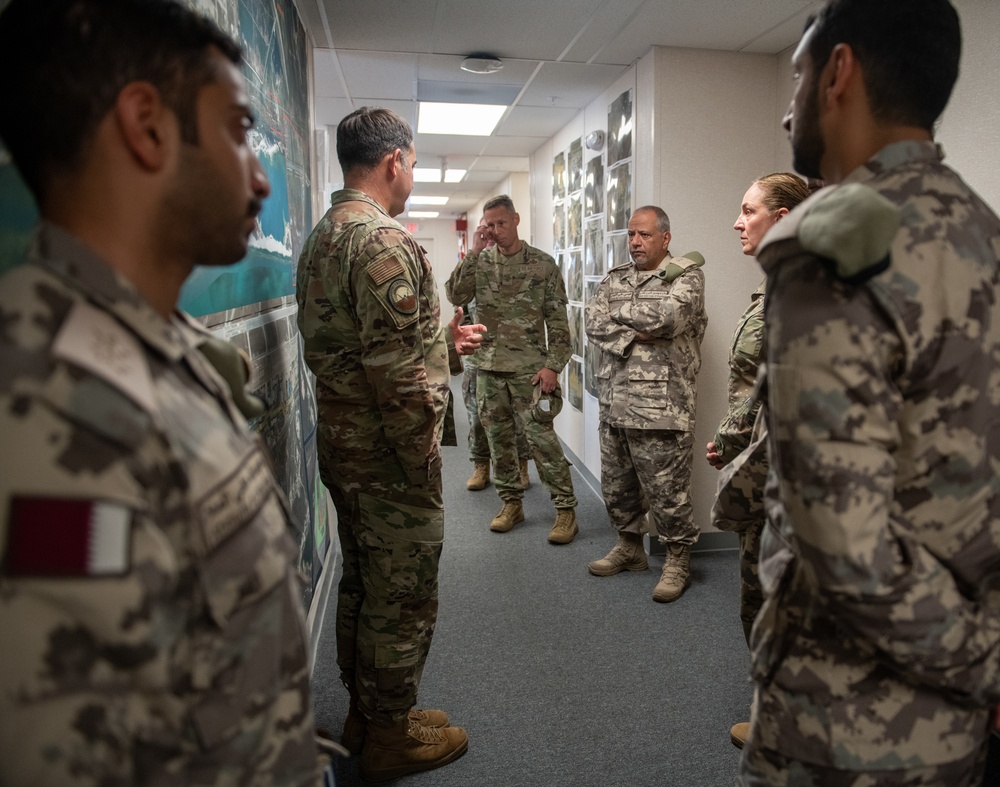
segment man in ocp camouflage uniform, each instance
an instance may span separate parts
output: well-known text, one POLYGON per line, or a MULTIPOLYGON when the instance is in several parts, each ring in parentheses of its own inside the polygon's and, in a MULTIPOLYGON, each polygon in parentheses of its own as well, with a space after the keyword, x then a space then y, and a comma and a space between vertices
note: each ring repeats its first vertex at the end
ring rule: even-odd
POLYGON ((244 257, 261 203, 271 188, 247 138, 253 119, 240 69, 240 48, 213 25, 173 2, 125 0, 13 0, 0 15, 1 135, 43 215, 27 264, 13 270, 0 282, 0 547, 0 785, 316 785, 320 779, 310 699, 308 653, 296 560, 299 549, 287 502, 272 474, 266 447, 250 432, 228 386, 208 357, 242 363, 234 351, 175 310, 181 285, 196 264, 229 265, 244 257))
POLYGON ((761 545, 761 577, 767 598, 751 634, 756 703, 739 776, 741 785, 978 785, 993 707, 1000 701, 1000 404, 996 393, 1000 382, 1000 220, 943 161, 931 133, 957 79, 961 38, 957 14, 946 0, 832 0, 810 22, 791 62, 798 81, 787 118, 796 170, 836 185, 815 194, 770 231, 757 256, 768 276, 766 312, 770 474, 767 489, 768 523, 761 545))
MULTIPOLYGON (((337 130, 337 151, 346 186, 332 195, 331 206, 308 239, 299 262, 296 294, 306 361, 316 376, 320 474, 335 503, 343 565, 337 612, 338 665, 351 699, 342 742, 353 753, 362 752, 361 773, 368 780, 381 781, 447 764, 468 750, 466 730, 451 726, 444 712, 414 710, 422 671, 430 646, 438 611, 438 568, 444 535, 440 441, 450 394, 448 353, 431 266, 423 251, 393 216, 401 214, 411 190, 416 159, 411 128, 400 116, 386 109, 364 107, 342 119, 337 130)), ((482 326, 459 326, 460 312, 450 324, 460 354, 473 350, 482 326)))
POLYGON ((503 195, 489 200, 484 207, 485 227, 476 228, 469 252, 449 279, 448 299, 457 306, 475 300, 477 317, 489 331, 477 356, 477 405, 493 458, 497 491, 505 505, 489 525, 493 532, 507 532, 524 519, 522 502, 524 488, 520 480, 515 437, 515 419, 520 423, 533 454, 540 479, 549 492, 558 514, 548 536, 549 544, 570 544, 578 532, 575 497, 569 466, 549 415, 535 404, 540 397, 558 396, 558 376, 572 355, 566 310, 567 300, 562 274, 551 256, 523 242, 518 235, 519 217, 509 196, 503 195), (497 242, 493 248, 486 248, 490 240, 497 242))
POLYGON ((668 603, 680 597, 690 582, 690 550, 700 534, 693 520, 690 492, 696 401, 696 380, 701 361, 700 346, 708 323, 704 303, 703 257, 695 252, 688 257, 673 257, 668 250, 671 237, 668 215, 658 206, 644 206, 633 212, 628 225, 629 248, 632 262, 612 269, 587 307, 586 329, 589 340, 602 351, 598 377, 602 464, 601 481, 607 512, 619 536, 616 545, 604 558, 590 562, 587 569, 596 576, 610 576, 625 570, 646 570, 648 564, 642 541, 647 512, 651 511, 656 531, 668 550, 661 576, 653 592, 653 600, 668 603))

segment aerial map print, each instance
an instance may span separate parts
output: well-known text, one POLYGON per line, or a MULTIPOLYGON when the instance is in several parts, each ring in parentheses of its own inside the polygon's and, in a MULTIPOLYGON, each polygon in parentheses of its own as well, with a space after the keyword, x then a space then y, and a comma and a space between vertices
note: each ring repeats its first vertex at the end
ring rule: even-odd
MULTIPOLYGON (((189 5, 209 17, 241 43, 245 56, 243 71, 258 119, 252 142, 271 182, 271 195, 266 201, 246 259, 234 266, 196 269, 182 292, 181 307, 197 317, 292 294, 295 262, 311 226, 308 130, 307 63, 305 34, 291 0, 189 0, 189 5)), ((0 147, 0 272, 22 261, 38 214, 31 199, 13 167, 5 150, 0 147)), ((1 9, 7 0, 0 0, 1 9)))

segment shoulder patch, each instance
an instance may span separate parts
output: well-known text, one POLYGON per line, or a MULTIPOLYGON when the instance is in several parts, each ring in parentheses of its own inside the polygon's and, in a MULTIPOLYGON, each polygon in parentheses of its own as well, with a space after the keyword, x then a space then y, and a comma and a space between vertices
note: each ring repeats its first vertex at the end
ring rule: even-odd
POLYGON ((900 225, 900 212, 897 206, 869 186, 862 184, 847 184, 831 190, 829 194, 812 205, 798 225, 798 239, 804 250, 833 262, 834 273, 840 280, 850 283, 860 283, 888 268, 891 246, 900 225))
POLYGON ((110 315, 85 302, 78 302, 73 307, 60 329, 53 343, 52 351, 54 356, 80 366, 113 386, 148 411, 154 411, 156 407, 153 383, 143 348, 138 339, 110 315))
POLYGON ((404 267, 402 261, 395 256, 382 256, 381 258, 368 265, 366 269, 369 275, 377 286, 381 285, 404 272, 404 267))
POLYGON ((417 299, 416 294, 409 281, 405 278, 399 278, 391 283, 388 288, 387 293, 388 300, 393 309, 401 314, 408 315, 414 314, 417 310, 417 299))

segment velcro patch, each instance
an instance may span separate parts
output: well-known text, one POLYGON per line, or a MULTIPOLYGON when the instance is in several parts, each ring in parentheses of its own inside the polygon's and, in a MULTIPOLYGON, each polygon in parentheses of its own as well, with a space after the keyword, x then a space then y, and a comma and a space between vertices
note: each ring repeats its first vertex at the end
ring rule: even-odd
POLYGON ((417 296, 410 283, 406 278, 400 278, 390 284, 387 291, 388 300, 393 309, 402 314, 407 315, 414 314, 417 310, 417 296))
POLYGON ((126 573, 130 567, 131 509, 121 504, 99 500, 31 497, 14 497, 11 503, 7 549, 2 570, 9 577, 60 577, 117 576, 126 573))
POLYGON ((383 284, 393 278, 403 273, 405 269, 402 262, 396 256, 387 256, 374 262, 367 266, 366 270, 377 286, 383 284))

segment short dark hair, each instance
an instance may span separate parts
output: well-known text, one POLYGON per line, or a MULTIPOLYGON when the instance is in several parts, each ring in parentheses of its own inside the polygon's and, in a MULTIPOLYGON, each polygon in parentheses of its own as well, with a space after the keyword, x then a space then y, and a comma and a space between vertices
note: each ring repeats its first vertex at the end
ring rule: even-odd
POLYGON ((43 193, 48 175, 55 171, 73 171, 79 167, 88 142, 126 84, 148 80, 179 119, 183 140, 197 144, 196 98, 201 88, 218 77, 210 47, 214 47, 236 65, 241 61, 241 48, 212 22, 171 0, 12 0, 0 16, 0 73, 7 74, 0 87, 0 135, 29 188, 39 197, 43 193))
POLYGON ((806 30, 814 29, 809 52, 817 78, 836 44, 843 43, 849 45, 863 68, 865 84, 873 116, 879 121, 917 127, 930 131, 947 104, 958 75, 961 46, 961 29, 957 13, 948 0, 828 0, 827 4, 807 22, 806 30))
POLYGON ((387 155, 398 149, 408 153, 413 147, 413 133, 411 127, 400 115, 389 109, 365 106, 351 113, 341 120, 337 128, 337 156, 342 170, 345 174, 356 168, 372 169, 387 155))
POLYGON ((484 213, 488 210, 502 207, 512 214, 516 213, 513 201, 508 195, 502 194, 488 200, 485 204, 483 209, 484 213))
POLYGON ((670 221, 666 212, 658 206, 652 205, 647 205, 636 208, 633 214, 644 211, 653 213, 656 218, 659 231, 663 233, 670 232, 670 221))
POLYGON ((789 172, 778 172, 763 176, 754 182, 764 194, 763 203, 768 212, 772 213, 782 208, 790 210, 806 199, 811 192, 805 181, 796 174, 789 172))

